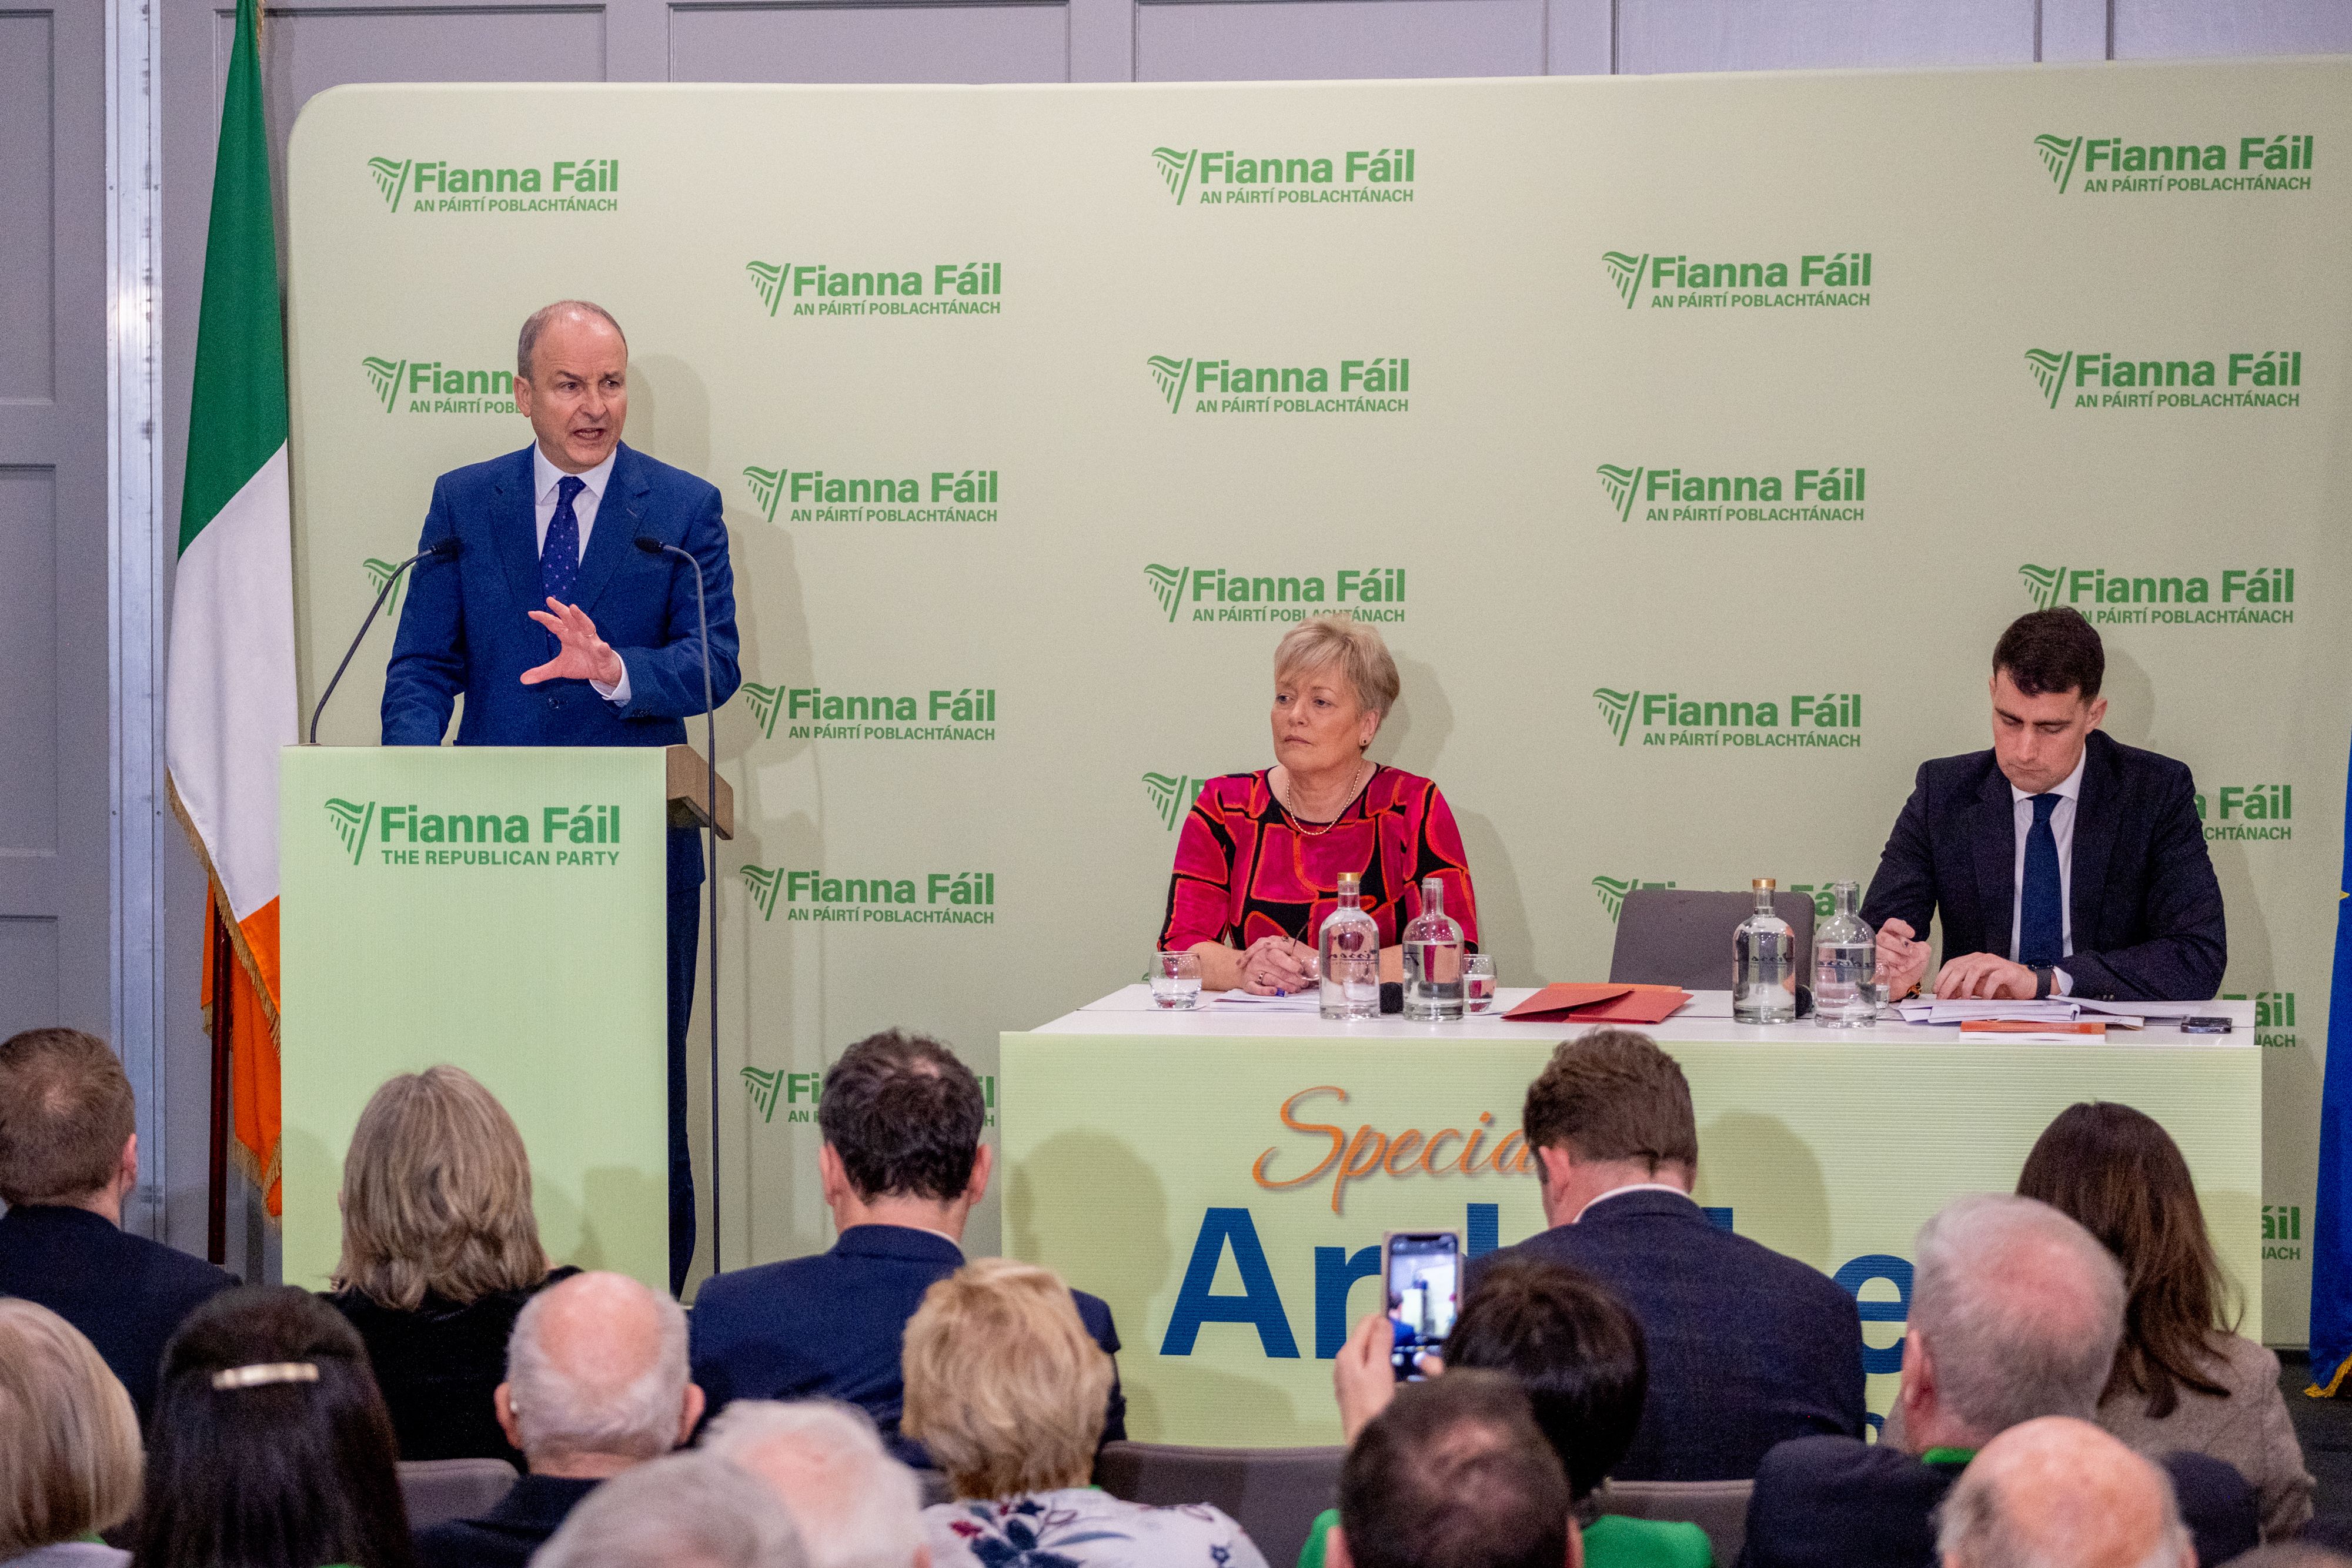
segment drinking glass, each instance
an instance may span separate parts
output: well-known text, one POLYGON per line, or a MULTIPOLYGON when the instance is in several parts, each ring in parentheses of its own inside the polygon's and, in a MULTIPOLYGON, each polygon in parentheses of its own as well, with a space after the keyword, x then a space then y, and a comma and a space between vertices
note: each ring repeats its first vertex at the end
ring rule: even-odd
POLYGON ((1199 956, 1189 950, 1158 952, 1152 970, 1150 982, 1153 999, 1159 1008, 1171 1009, 1191 1009, 1199 1007, 1202 986, 1199 956))
POLYGON ((1494 958, 1490 954, 1467 955, 1463 961, 1465 1009, 1472 1014, 1489 1011, 1494 1004, 1497 984, 1494 958))

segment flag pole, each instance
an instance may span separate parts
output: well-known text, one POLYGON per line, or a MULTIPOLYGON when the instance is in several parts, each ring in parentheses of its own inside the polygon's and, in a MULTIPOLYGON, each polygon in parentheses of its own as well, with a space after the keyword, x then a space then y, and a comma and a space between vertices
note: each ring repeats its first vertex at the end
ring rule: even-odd
POLYGON ((216 1266, 225 1263, 226 1246, 226 1211, 233 997, 236 958, 225 926, 214 904, 208 922, 212 984, 209 1159, 207 1201, 207 1259, 216 1266))

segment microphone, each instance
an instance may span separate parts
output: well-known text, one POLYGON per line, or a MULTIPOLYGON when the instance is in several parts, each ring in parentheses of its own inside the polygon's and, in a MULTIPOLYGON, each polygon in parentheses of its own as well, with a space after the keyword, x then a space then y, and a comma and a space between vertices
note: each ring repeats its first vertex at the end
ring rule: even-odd
POLYGON ((633 539, 635 548, 650 556, 675 555, 695 571, 706 722, 706 877, 709 938, 709 1052, 712 1274, 721 1271, 721 1166, 719 1156, 719 1076, 718 1027, 719 980, 718 972, 718 874, 716 841, 716 764, 714 686, 711 674, 704 579, 700 562, 687 549, 643 533, 633 539))
POLYGON ((309 728, 308 744, 317 745, 316 732, 324 709, 373 620, 402 575, 417 563, 431 559, 453 560, 462 552, 462 542, 454 536, 444 538, 399 564, 386 578, 374 602, 314 709, 309 728))

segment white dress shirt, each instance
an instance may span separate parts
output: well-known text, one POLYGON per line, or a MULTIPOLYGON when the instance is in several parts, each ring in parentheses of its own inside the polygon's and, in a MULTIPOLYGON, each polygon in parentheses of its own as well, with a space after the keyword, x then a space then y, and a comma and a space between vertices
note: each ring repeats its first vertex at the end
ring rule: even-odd
MULTIPOLYGON (((2050 792, 2062 797, 2051 813, 2050 827, 2054 840, 2059 868, 2062 922, 2062 956, 2073 952, 2071 919, 2071 859, 2072 835, 2087 755, 2087 746, 2071 773, 2050 792)), ((2013 864, 2011 937, 2008 953, 2011 962, 2018 962, 2021 930, 2022 882, 2025 872, 2028 837, 2034 819, 2033 796, 2012 785, 2015 850, 2013 864)), ((2071 994, 2072 979, 2063 969, 2053 969, 2053 994, 2071 994)))
MULTIPOLYGON (((599 465, 576 475, 567 475, 550 461, 544 451, 534 443, 532 453, 535 479, 536 554, 543 557, 549 529, 560 501, 561 480, 575 476, 585 486, 572 500, 581 558, 583 561, 603 495, 617 457, 617 449, 599 465)), ((621 678, 610 687, 593 679, 589 684, 598 695, 620 706, 628 704, 631 687, 625 661, 621 678)))

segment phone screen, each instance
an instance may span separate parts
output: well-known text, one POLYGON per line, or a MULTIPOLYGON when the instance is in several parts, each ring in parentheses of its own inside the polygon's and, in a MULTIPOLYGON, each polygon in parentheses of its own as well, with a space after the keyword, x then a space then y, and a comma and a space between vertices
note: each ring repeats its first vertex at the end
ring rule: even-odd
POLYGON ((1418 1357, 1440 1352, 1453 1327, 1460 1301, 1461 1251, 1458 1235, 1449 1231, 1389 1233, 1383 1240, 1383 1273, 1386 1305, 1393 1331, 1392 1367, 1399 1381, 1419 1381, 1418 1357))

